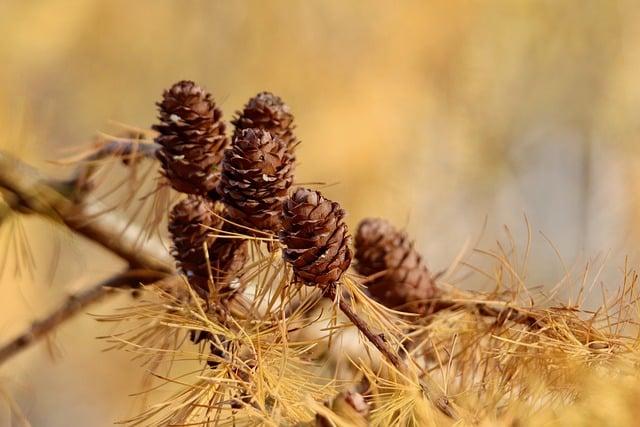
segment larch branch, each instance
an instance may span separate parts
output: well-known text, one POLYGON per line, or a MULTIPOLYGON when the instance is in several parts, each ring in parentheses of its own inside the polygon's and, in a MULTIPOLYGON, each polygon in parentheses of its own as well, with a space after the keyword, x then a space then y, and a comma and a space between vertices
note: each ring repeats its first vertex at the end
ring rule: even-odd
POLYGON ((35 213, 63 223, 75 232, 99 244, 128 262, 132 268, 141 268, 168 273, 173 272, 172 260, 167 250, 161 244, 139 243, 140 230, 130 225, 128 220, 112 213, 106 213, 106 209, 98 202, 74 202, 64 195, 59 188, 56 188, 41 177, 37 171, 24 163, 0 151, 0 191, 16 210, 26 213, 35 213))
POLYGON ((30 346, 54 330, 63 323, 82 311, 90 305, 100 301, 105 297, 113 293, 116 289, 129 288, 136 288, 142 285, 153 283, 161 284, 163 280, 173 279, 178 276, 169 276, 165 274, 147 270, 130 270, 112 277, 77 293, 69 295, 61 305, 46 317, 33 323, 28 329, 0 347, 0 365, 30 346))

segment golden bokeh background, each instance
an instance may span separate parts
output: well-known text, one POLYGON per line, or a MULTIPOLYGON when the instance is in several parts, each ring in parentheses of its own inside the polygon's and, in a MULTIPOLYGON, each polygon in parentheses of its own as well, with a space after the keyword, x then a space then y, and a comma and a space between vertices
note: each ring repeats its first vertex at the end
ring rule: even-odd
MULTIPOLYGON (((486 216, 485 240, 495 241, 506 223, 519 241, 526 239, 525 213, 540 247, 531 258, 531 279, 535 286, 563 271, 554 249, 537 230, 542 230, 569 266, 606 255, 614 278, 625 256, 637 261, 639 236, 640 128, 640 4, 634 1, 544 0, 466 1, 250 1, 0 0, 0 147, 16 152, 55 175, 57 167, 49 163, 116 122, 147 128, 155 121, 155 103, 163 89, 178 79, 193 79, 211 91, 229 119, 255 92, 268 89, 283 97, 296 115, 300 139, 298 182, 326 182, 325 193, 345 206, 352 227, 364 216, 383 216, 410 230, 434 269, 445 268, 465 243, 480 233, 486 216)), ((48 347, 41 344, 0 369, 0 386, 10 394, 35 426, 106 426, 130 414, 140 369, 123 354, 102 353, 105 344, 92 338, 109 332, 86 315, 63 327, 48 347), (48 349, 61 356, 51 360, 48 349)), ((29 219, 25 223, 39 272, 33 278, 4 275, 0 284, 0 336, 5 340, 50 309, 69 292, 113 271, 119 263, 91 245, 65 235, 60 268, 53 285, 46 284, 52 252, 47 243, 55 233, 51 226, 29 219)), ((0 401, 0 426, 8 419, 9 402, 0 401)), ((93 312, 106 312, 125 299, 94 308, 93 312)))

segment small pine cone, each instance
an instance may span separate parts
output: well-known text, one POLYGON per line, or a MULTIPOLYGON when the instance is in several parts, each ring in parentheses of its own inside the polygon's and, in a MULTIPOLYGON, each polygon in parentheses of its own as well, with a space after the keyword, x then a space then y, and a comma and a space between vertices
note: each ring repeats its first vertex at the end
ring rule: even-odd
POLYGON ((268 131, 274 136, 279 138, 287 145, 289 152, 293 151, 298 142, 294 134, 294 118, 290 111, 289 107, 283 102, 281 98, 269 92, 262 92, 249 100, 242 111, 237 113, 236 118, 231 122, 235 126, 234 139, 240 136, 242 130, 252 128, 256 128, 268 131))
POLYGON ((243 266, 247 256, 247 252, 244 243, 233 239, 216 238, 216 232, 211 229, 220 229, 223 223, 214 203, 207 199, 199 196, 190 195, 179 203, 172 209, 169 220, 169 229, 172 239, 172 254, 178 266, 188 278, 190 284, 202 295, 206 295, 209 290, 209 269, 210 267, 215 286, 222 290, 228 285, 228 279, 240 270, 243 266))
POLYGON ((396 229, 386 220, 369 218, 362 221, 359 225, 355 240, 356 271, 365 276, 378 275, 368 283, 369 292, 378 301, 391 308, 399 308, 408 312, 423 313, 428 309, 428 299, 433 298, 437 291, 430 273, 413 244, 405 233, 396 229))
MULTIPOLYGON (((244 266, 249 257, 247 240, 234 238, 228 238, 220 237, 215 240, 209 249, 209 258, 212 274, 214 281, 221 290, 227 289, 230 284, 230 281, 244 266)), ((229 227, 227 223, 223 226, 223 231, 229 231, 229 227)))
POLYGON ((344 220, 345 212, 340 207, 338 203, 325 199, 319 192, 306 189, 298 188, 292 196, 287 199, 283 207, 283 229, 280 234, 280 240, 286 247, 283 254, 286 261, 292 265, 295 274, 298 279, 308 284, 324 286, 337 282, 349 266, 352 258, 352 252, 350 248, 351 238, 344 220))
POLYGON ((214 243, 215 235, 206 227, 219 228, 222 224, 222 220, 214 214, 214 203, 202 197, 190 195, 175 205, 170 214, 169 221, 169 230, 172 240, 172 254, 179 268, 184 272, 192 286, 207 293, 209 276, 207 267, 205 251, 214 243))
POLYGON ((227 209, 227 216, 231 221, 256 230, 276 232, 279 228, 282 204, 293 181, 293 161, 284 142, 267 131, 256 129, 245 129, 235 138, 231 147, 225 151, 218 191, 227 209))
POLYGON ((225 135, 225 124, 221 120, 222 112, 216 107, 212 96, 192 81, 180 81, 164 92, 162 101, 158 103, 160 124, 154 125, 153 129, 159 132, 156 142, 161 146, 156 155, 161 162, 164 174, 176 191, 189 194, 210 195, 216 199, 215 190, 219 175, 218 169, 224 150, 229 143, 225 135))

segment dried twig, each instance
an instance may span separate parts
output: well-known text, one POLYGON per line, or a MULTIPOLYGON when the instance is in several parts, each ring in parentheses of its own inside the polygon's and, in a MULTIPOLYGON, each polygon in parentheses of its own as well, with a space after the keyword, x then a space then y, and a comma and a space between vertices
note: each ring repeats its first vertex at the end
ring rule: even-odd
POLYGON ((78 190, 84 193, 90 190, 92 186, 91 181, 101 160, 109 158, 120 158, 125 165, 134 164, 143 159, 156 159, 156 153, 159 149, 159 145, 155 143, 147 143, 139 142, 145 134, 130 132, 123 138, 115 138, 99 142, 95 151, 81 159, 80 165, 70 183, 78 190))
MULTIPOLYGON (((61 305, 44 319, 36 321, 25 331, 4 345, 0 347, 0 365, 6 361, 42 338, 66 321, 90 305, 99 301, 119 288, 134 288, 144 284, 155 283, 167 276, 166 274, 147 270, 131 270, 112 277, 100 283, 67 297, 61 305)), ((178 276, 168 276, 172 279, 178 276)))
POLYGON ((543 327, 542 319, 530 313, 525 309, 496 302, 488 302, 468 301, 456 299, 449 299, 445 297, 441 297, 427 304, 427 315, 435 314, 440 311, 451 309, 451 310, 462 309, 470 311, 475 311, 482 316, 495 318, 497 324, 503 324, 508 321, 527 326, 533 329, 539 329, 543 327))
MULTIPOLYGON (((377 334, 372 331, 370 327, 353 309, 349 302, 342 298, 338 298, 338 305, 340 309, 358 329, 399 372, 406 372, 407 366, 404 360, 395 352, 391 348, 385 339, 383 334, 377 334)), ((440 396, 436 397, 433 392, 433 387, 429 386, 426 381, 422 380, 421 385, 426 396, 435 406, 441 413, 450 418, 454 419, 458 418, 457 413, 449 401, 445 396, 440 396)), ((335 301, 337 296, 337 284, 327 285, 323 292, 325 297, 335 301)))
POLYGON ((85 160, 90 161, 94 161, 110 157, 116 157, 120 158, 126 163, 136 161, 143 158, 155 159, 156 153, 160 146, 155 143, 138 142, 144 134, 138 133, 129 133, 127 138, 116 138, 112 139, 100 146, 98 150, 85 160))
MULTIPOLYGON (((401 371, 405 368, 405 365, 401 358, 393 351, 383 337, 383 335, 375 334, 364 320, 354 311, 349 302, 342 298, 338 298, 338 304, 340 309, 363 334, 382 354, 394 367, 401 371)), ((324 296, 334 301, 336 300, 337 292, 337 284, 327 285, 324 291, 324 296)))
POLYGON ((110 293, 114 285, 137 286, 141 283, 148 283, 150 279, 155 280, 164 275, 173 273, 172 260, 164 247, 158 242, 146 242, 143 247, 139 243, 140 230, 129 224, 128 220, 106 211, 101 204, 94 201, 75 202, 72 195, 76 188, 70 183, 49 183, 42 178, 37 171, 20 161, 0 151, 0 192, 9 208, 24 213, 41 215, 53 220, 62 222, 75 232, 97 243, 127 261, 130 267, 140 269, 117 276, 78 294, 70 296, 63 304, 44 320, 34 323, 30 330, 16 338, 0 349, 0 363, 14 355, 70 318, 88 305, 101 299, 110 293))

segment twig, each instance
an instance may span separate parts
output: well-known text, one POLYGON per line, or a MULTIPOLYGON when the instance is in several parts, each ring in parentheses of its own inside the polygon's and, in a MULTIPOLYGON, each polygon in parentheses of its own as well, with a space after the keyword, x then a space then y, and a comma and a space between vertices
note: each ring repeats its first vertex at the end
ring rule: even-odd
POLYGON ((104 207, 96 202, 74 203, 46 181, 31 167, 0 151, 0 192, 8 195, 7 200, 11 200, 14 208, 26 213, 36 213, 62 222, 72 230, 92 240, 129 262, 130 266, 168 273, 173 272, 172 261, 167 251, 160 245, 145 244, 144 248, 137 244, 140 231, 128 226, 128 221, 114 214, 106 213, 104 207))
MULTIPOLYGON (((338 298, 338 305, 340 309, 354 325, 380 352, 398 371, 405 372, 407 368, 405 361, 395 352, 391 348, 385 339, 383 334, 375 334, 368 325, 353 309, 349 302, 342 298, 338 298)), ((431 387, 428 386, 425 381, 421 381, 421 386, 427 398, 431 400, 438 410, 449 418, 457 419, 456 411, 445 396, 435 397, 431 387)), ((335 301, 338 294, 337 289, 337 284, 334 283, 326 287, 322 293, 325 297, 335 301)))
MULTIPOLYGON (((166 274, 145 270, 131 270, 112 277, 100 283, 78 293, 68 296, 63 304, 46 317, 33 323, 28 329, 7 343, 0 347, 0 365, 6 361, 42 338, 66 321, 90 305, 99 301, 119 288, 135 288, 143 284, 155 283, 166 277, 166 274)), ((168 276, 172 278, 176 276, 168 276)))
MULTIPOLYGON (((355 313, 349 302, 342 298, 338 298, 338 304, 340 309, 363 334, 382 354, 394 367, 401 371, 404 369, 405 365, 401 358, 390 348, 387 342, 383 339, 383 335, 379 335, 374 333, 363 319, 355 313)), ((324 291, 324 296, 334 301, 336 300, 337 292, 337 284, 333 284, 326 287, 324 291)))
POLYGON ((495 318, 497 324, 501 325, 508 321, 524 325, 534 329, 538 329, 543 328, 542 319, 529 313, 524 309, 511 306, 496 306, 496 303, 484 302, 467 302, 454 299, 439 298, 427 304, 427 315, 431 315, 443 310, 452 309, 465 309, 469 311, 476 311, 482 316, 495 318))
POLYGON ((70 182, 80 191, 84 193, 88 192, 91 188, 91 179, 96 171, 97 161, 108 158, 120 158, 124 164, 129 165, 137 162, 143 159, 155 159, 159 146, 157 143, 144 143, 138 142, 144 134, 138 133, 128 133, 124 138, 110 139, 105 142, 99 141, 97 150, 85 157, 81 159, 81 165, 70 182))
POLYGON ((138 142, 140 134, 136 133, 130 134, 128 138, 114 139, 101 146, 96 152, 85 160, 92 161, 103 159, 109 157, 118 157, 122 159, 126 162, 130 162, 145 158, 155 158, 156 152, 160 147, 157 143, 144 143, 138 142))
POLYGON ((28 332, 18 337, 0 349, 0 363, 17 353, 76 314, 84 307, 103 298, 111 293, 113 285, 118 281, 120 285, 136 286, 150 278, 173 273, 172 260, 165 248, 159 243, 146 242, 144 246, 138 245, 139 229, 129 225, 128 220, 112 213, 105 213, 105 208, 98 202, 77 203, 71 200, 75 187, 69 183, 48 183, 34 169, 20 161, 0 151, 0 192, 9 209, 18 211, 22 213, 37 214, 63 223, 75 232, 97 243, 127 261, 130 267, 145 270, 144 274, 128 274, 118 276, 69 298, 47 318, 34 324, 28 332))

